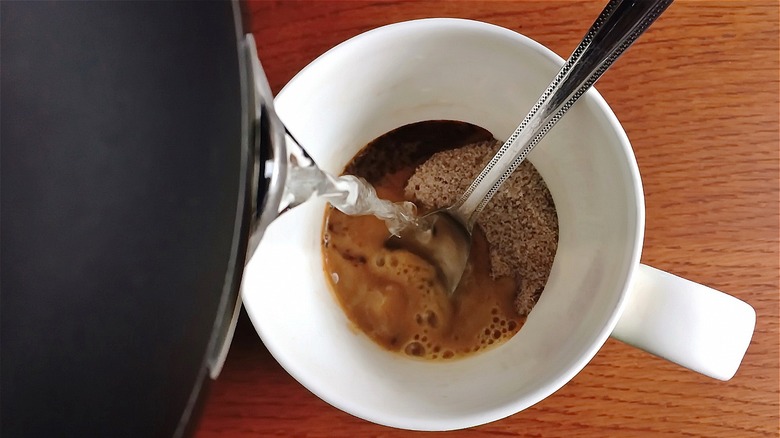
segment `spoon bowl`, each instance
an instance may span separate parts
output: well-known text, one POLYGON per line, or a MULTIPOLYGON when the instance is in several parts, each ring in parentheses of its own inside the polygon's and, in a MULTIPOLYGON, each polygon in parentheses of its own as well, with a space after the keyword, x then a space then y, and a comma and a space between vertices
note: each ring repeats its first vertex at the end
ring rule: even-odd
POLYGON ((391 249, 404 249, 420 256, 436 268, 438 277, 449 294, 453 293, 457 287, 467 266, 472 242, 472 228, 460 220, 457 212, 453 213, 451 207, 431 212, 421 217, 418 221, 419 225, 406 227, 398 236, 391 236, 386 242, 386 246, 391 249))

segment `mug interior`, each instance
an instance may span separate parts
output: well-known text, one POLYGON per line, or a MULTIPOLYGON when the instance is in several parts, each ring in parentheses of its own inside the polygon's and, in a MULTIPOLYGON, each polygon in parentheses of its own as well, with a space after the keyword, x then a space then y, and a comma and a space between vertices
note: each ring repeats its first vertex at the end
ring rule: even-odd
MULTIPOLYGON (((421 430, 446 430, 474 426, 509 416, 545 398, 566 383, 591 359, 613 328, 640 252, 643 226, 642 188, 630 144, 612 112, 594 89, 579 101, 528 157, 547 183, 556 205, 560 230, 558 250, 545 291, 520 332, 504 344, 487 352, 446 363, 415 360, 383 350, 349 322, 326 283, 320 245, 325 203, 317 199, 284 214, 269 227, 262 242, 246 269, 242 290, 245 307, 267 348, 290 374, 319 397, 350 414, 388 426, 421 430)), ((397 127, 418 121, 444 119, 466 121, 490 130, 498 140, 506 140, 559 69, 564 60, 537 43, 512 31, 479 22, 450 19, 429 19, 382 27, 343 43, 317 59, 293 79, 276 98, 277 113, 320 166, 331 173, 340 173, 348 161, 369 141, 397 127)))

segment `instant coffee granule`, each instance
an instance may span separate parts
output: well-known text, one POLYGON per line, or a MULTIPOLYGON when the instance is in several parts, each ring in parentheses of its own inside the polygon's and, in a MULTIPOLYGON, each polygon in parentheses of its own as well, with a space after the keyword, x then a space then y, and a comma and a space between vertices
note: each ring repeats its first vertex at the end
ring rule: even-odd
MULTIPOLYGON (((558 242, 558 221, 553 199, 542 177, 529 161, 524 161, 502 186, 478 217, 477 225, 481 227, 490 246, 491 277, 513 276, 518 286, 515 304, 519 315, 527 315, 539 299, 550 273, 558 242)), ((405 187, 405 195, 425 211, 446 207, 455 202, 503 144, 495 139, 473 143, 456 149, 442 151, 435 154, 417 168, 405 187)))

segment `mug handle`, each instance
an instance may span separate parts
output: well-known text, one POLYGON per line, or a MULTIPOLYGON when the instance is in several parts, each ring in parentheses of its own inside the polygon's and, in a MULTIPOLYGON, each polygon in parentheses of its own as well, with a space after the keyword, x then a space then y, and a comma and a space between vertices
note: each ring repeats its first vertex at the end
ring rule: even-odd
POLYGON ((755 310, 748 304, 730 295, 640 263, 634 275, 632 290, 628 293, 624 310, 611 336, 618 340, 705 375, 725 381, 732 378, 740 365, 753 334, 756 318, 755 310))

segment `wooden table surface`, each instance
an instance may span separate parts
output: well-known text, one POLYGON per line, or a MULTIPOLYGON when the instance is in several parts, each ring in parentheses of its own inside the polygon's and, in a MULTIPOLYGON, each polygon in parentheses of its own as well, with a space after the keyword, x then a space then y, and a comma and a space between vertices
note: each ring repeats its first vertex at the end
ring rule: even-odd
MULTIPOLYGON (((531 408, 503 420, 464 431, 440 435, 481 437, 498 436, 590 437, 653 436, 755 437, 779 435, 779 347, 778 326, 780 154, 779 124, 778 2, 696 1, 678 0, 596 85, 622 123, 632 143, 642 175, 646 200, 646 237, 641 261, 729 293, 751 304, 757 310, 757 328, 741 367, 730 382, 721 382, 691 372, 613 340, 608 341, 589 365, 561 390, 531 408)), ((334 45, 360 33, 382 25, 411 19, 440 16, 470 18, 497 24, 525 34, 566 58, 606 2, 602 0, 543 2, 357 2, 353 1, 257 2, 246 5, 246 20, 258 43, 258 50, 275 94, 301 68, 334 45)), ((274 361, 243 313, 223 373, 211 389, 196 437, 318 436, 408 436, 418 434, 375 425, 335 409, 304 389, 274 361)))

